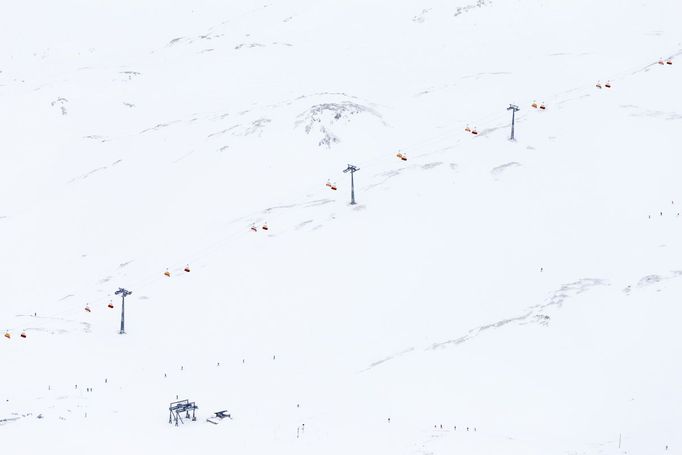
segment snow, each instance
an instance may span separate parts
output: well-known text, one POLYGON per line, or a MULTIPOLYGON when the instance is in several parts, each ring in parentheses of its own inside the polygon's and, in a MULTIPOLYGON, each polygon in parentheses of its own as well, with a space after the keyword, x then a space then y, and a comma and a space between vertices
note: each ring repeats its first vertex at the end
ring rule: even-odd
POLYGON ((0 342, 0 439, 3 449, 79 453, 224 451, 241 453, 604 454, 682 453, 679 431, 682 409, 678 297, 682 291, 679 157, 682 102, 679 91, 682 39, 677 22, 682 7, 675 1, 431 0, 424 2, 289 0, 275 4, 240 2, 51 2, 33 1, 12 4, 0 20, 0 37, 6 48, 0 60, 0 218, 1 329, 12 334, 0 342), (198 403, 197 422, 168 425, 168 404, 178 398, 198 403), (119 335, 120 301, 113 293, 121 286, 134 292, 126 301, 126 335, 119 335), (355 164, 356 206, 350 206, 348 163, 355 164), (515 142, 509 142, 510 103, 518 104, 515 142), (216 426, 205 420, 223 409, 233 416, 216 426), (530 108, 533 99, 547 104, 546 112, 530 108), (478 128, 478 137, 463 131, 467 125, 478 128), (660 58, 673 58, 673 65, 657 65, 660 58), (611 80, 612 89, 594 87, 611 80), (250 231, 267 222, 269 230, 250 231))

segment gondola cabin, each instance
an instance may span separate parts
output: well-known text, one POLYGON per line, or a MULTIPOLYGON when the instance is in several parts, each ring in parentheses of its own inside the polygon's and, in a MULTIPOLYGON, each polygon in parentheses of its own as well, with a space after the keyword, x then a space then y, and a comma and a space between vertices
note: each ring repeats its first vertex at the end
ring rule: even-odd
POLYGON ((27 334, 24 332, 23 331, 20 335, 21 338, 27 338, 27 334))
POLYGON ((264 223, 262 227, 262 230, 267 230, 265 231, 269 230, 269 228, 267 224, 268 223, 264 223))
POLYGON ((8 339, 12 338, 11 337, 11 334, 9 332, 5 332, 4 337, 8 339))
POLYGON ((186 272, 189 273, 190 271, 190 269, 188 265, 184 268, 185 273, 186 272))

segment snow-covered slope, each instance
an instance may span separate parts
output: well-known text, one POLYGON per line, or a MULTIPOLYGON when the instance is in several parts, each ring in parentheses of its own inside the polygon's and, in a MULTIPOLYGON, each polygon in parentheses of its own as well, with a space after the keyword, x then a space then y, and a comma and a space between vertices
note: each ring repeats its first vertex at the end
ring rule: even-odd
POLYGON ((0 37, 6 48, 0 60, 0 224, 1 328, 11 335, 0 342, 0 440, 4 449, 82 453, 225 451, 245 453, 307 453, 634 454, 681 453, 682 404, 678 299, 682 292, 680 150, 682 35, 677 23, 682 8, 677 1, 436 0, 421 2, 287 0, 280 3, 121 1, 94 6, 73 1, 14 3, 0 21, 0 37), (176 427, 168 424, 168 404, 177 398, 197 401, 199 420, 176 427), (134 292, 126 301, 126 335, 119 335, 120 301, 112 294, 121 286, 134 292), (517 103, 516 142, 509 142, 510 103, 517 103), (205 419, 226 408, 234 418, 214 426, 205 419), (348 164, 354 164, 357 205, 351 206, 348 164))

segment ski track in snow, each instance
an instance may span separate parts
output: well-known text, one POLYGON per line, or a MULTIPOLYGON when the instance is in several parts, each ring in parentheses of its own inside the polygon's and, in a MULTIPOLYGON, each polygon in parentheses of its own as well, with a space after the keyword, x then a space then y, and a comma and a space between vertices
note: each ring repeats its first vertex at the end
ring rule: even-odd
POLYGON ((491 171, 492 176, 496 178, 497 179, 503 173, 508 170, 512 168, 521 166, 521 163, 519 163, 514 161, 512 162, 507 163, 494 167, 491 171))
MULTIPOLYGON (((382 185, 395 177, 402 175, 405 171, 422 170, 426 170, 426 171, 434 169, 444 164, 443 162, 437 161, 435 162, 429 162, 422 164, 411 164, 404 167, 387 171, 372 175, 374 178, 378 177, 382 180, 362 186, 361 190, 367 191, 382 185)), ((456 168, 456 164, 450 163, 451 169, 454 169, 453 164, 456 168)))
POLYGON ((642 277, 638 282, 637 285, 638 288, 642 288, 658 284, 664 281, 671 280, 677 278, 682 277, 682 271, 673 271, 668 275, 663 275, 653 274, 642 277))
MULTIPOLYGON (((432 351, 462 344, 475 338, 487 331, 513 324, 522 325, 535 322, 536 323, 545 324, 548 320, 549 316, 544 314, 545 310, 554 307, 561 307, 569 298, 574 297, 591 289, 598 286, 606 286, 610 285, 604 280, 592 278, 584 278, 571 283, 564 284, 557 290, 553 293, 546 303, 541 304, 530 307, 528 311, 520 315, 513 317, 499 320, 495 322, 476 327, 471 329, 465 334, 459 337, 439 342, 434 343, 422 350, 427 351, 432 351)), ((393 355, 372 363, 362 371, 366 371, 394 359, 416 350, 416 348, 412 347, 393 355)))
POLYGON ((667 112, 655 110, 646 109, 639 106, 633 105, 621 105, 622 109, 626 109, 631 111, 630 115, 633 117, 642 117, 661 118, 669 121, 682 119, 682 114, 675 112, 667 112))

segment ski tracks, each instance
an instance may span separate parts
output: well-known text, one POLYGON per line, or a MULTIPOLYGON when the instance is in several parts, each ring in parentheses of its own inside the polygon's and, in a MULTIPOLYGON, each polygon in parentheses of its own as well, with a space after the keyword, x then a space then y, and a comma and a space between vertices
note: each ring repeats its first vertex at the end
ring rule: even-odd
MULTIPOLYGON (((503 319, 476 327, 469 330, 464 334, 457 337, 433 343, 421 349, 423 351, 433 351, 459 345, 492 330, 511 325, 524 325, 535 323, 546 325, 550 317, 546 313, 548 309, 561 306, 569 299, 597 287, 610 285, 606 280, 594 278, 584 278, 570 283, 564 284, 554 291, 544 303, 532 306, 523 313, 513 317, 503 319)), ((365 372, 418 349, 411 347, 395 354, 371 363, 368 367, 361 371, 365 372)))

